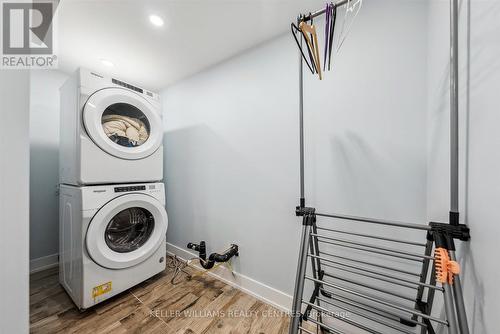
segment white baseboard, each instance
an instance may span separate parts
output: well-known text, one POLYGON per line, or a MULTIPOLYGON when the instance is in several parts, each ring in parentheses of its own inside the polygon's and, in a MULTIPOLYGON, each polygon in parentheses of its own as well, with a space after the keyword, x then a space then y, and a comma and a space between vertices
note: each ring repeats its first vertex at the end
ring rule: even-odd
POLYGON ((30 273, 33 273, 41 271, 55 267, 58 265, 58 253, 50 255, 49 255, 34 259, 30 260, 30 273))
MULTIPOLYGON (((277 308, 288 313, 291 309, 292 301, 292 296, 239 273, 234 272, 234 275, 224 267, 218 267, 217 269, 209 271, 208 274, 222 281, 255 297, 260 300, 277 308)), ((170 243, 167 243, 167 253, 170 255, 175 255, 184 260, 198 257, 198 254, 193 253, 170 243)), ((205 270, 198 264, 193 265, 201 270, 205 270)))

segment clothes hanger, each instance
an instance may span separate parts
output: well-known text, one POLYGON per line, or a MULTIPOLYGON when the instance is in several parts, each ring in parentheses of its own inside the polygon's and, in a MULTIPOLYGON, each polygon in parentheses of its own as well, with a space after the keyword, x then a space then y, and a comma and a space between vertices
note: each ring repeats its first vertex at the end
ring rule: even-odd
POLYGON ((330 19, 331 11, 330 6, 332 5, 328 3, 326 4, 325 15, 325 30, 324 39, 325 37, 324 52, 323 71, 326 71, 327 58, 328 52, 328 48, 330 37, 329 39, 330 29, 330 19))
POLYGON ((339 52, 346 38, 349 33, 354 21, 361 9, 364 0, 348 0, 346 7, 344 18, 341 31, 339 38, 339 43, 337 47, 337 53, 339 52), (346 23, 349 19, 348 18, 349 14, 352 17, 346 27, 346 23))
MULTIPOLYGON (((318 61, 316 60, 316 56, 314 40, 311 33, 309 38, 306 31, 300 30, 301 31, 303 36, 306 41, 306 44, 311 63, 314 70, 313 74, 318 72, 318 61)), ((313 23, 313 19, 311 17, 311 13, 309 13, 309 17, 311 20, 311 27, 313 23)), ((300 21, 301 23, 304 22, 305 24, 304 18, 303 16, 300 21)), ((300 23, 299 25, 299 30, 300 28, 300 23)))
POLYGON ((291 28, 292 34, 297 45, 301 53, 303 59, 313 75, 314 74, 316 73, 314 63, 311 52, 307 44, 306 46, 308 51, 309 57, 309 62, 307 59, 302 48, 302 46, 297 37, 297 33, 300 32, 301 36, 301 40, 303 37, 303 32, 293 23, 291 23, 291 28))
POLYGON ((337 12, 337 8, 336 4, 332 3, 327 3, 325 11, 325 39, 324 60, 324 64, 323 71, 326 71, 327 65, 327 59, 328 61, 328 71, 331 67, 331 57, 335 28, 337 12))
POLYGON ((302 21, 299 25, 299 29, 304 32, 304 36, 308 45, 313 52, 314 60, 316 67, 317 72, 321 81, 322 79, 321 62, 320 60, 317 35, 315 27, 311 17, 311 25, 308 24, 302 21), (309 33, 312 36, 308 36, 309 33))
POLYGON ((332 49, 333 49, 333 44, 335 29, 337 14, 337 5, 335 4, 331 4, 330 6, 330 10, 331 12, 329 18, 330 18, 330 22, 329 29, 330 29, 329 34, 329 43, 328 47, 329 49, 328 66, 328 70, 330 70, 332 49))

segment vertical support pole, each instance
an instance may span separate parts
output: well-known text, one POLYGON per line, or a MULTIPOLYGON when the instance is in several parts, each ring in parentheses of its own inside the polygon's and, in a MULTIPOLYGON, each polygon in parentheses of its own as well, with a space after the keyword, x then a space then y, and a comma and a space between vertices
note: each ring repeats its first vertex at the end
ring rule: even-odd
POLYGON ((458 67, 458 0, 451 0, 450 11, 450 218, 450 224, 455 225, 459 225, 459 150, 458 146, 459 142, 459 96, 458 67))
POLYGON ((444 289, 444 302, 446 317, 448 321, 448 333, 451 334, 458 334, 457 327, 457 322, 455 313, 455 309, 453 299, 453 295, 452 290, 450 285, 446 283, 443 283, 442 285, 444 289))
MULTIPOLYGON (((450 224, 455 225, 459 225, 459 128, 459 83, 458 70, 459 72, 458 49, 459 44, 458 37, 458 0, 451 0, 450 13, 450 46, 450 105, 451 109, 450 118, 450 210, 450 224)), ((452 286, 455 303, 457 309, 458 323, 461 334, 468 334, 469 332, 462 291, 460 277, 456 275, 452 286)), ((449 250, 450 260, 456 261, 454 245, 449 250)))
POLYGON ((434 236, 436 251, 439 249, 446 252, 448 259, 445 259, 441 256, 436 256, 433 269, 439 271, 439 277, 438 281, 440 281, 444 291, 444 302, 446 317, 448 324, 448 333, 453 334, 459 334, 457 324, 456 301, 456 297, 453 292, 454 278, 453 270, 449 269, 451 257, 450 250, 454 250, 453 238, 451 238, 445 233, 435 233, 434 236))
MULTIPOLYGON (((453 289, 457 311, 458 321, 458 325, 460 329, 460 334, 469 334, 469 330, 464 301, 462 290, 461 283, 459 275, 454 275, 453 289)), ((449 250, 450 259, 453 261, 456 261, 455 250, 449 250)))
MULTIPOLYGON (((299 51, 299 106, 299 130, 300 152, 300 207, 303 208, 305 207, 305 199, 304 170, 304 117, 304 113, 303 80, 303 61, 301 52, 299 51)), ((300 23, 300 15, 297 19, 297 27, 300 23)), ((303 39, 301 34, 300 43, 302 49, 302 41, 303 39)))
POLYGON ((293 300, 292 309, 292 320, 289 331, 289 334, 297 334, 299 330, 299 326, 301 321, 301 308, 303 296, 305 276, 306 272, 307 260, 307 256, 309 245, 309 240, 310 234, 311 224, 314 219, 314 216, 308 214, 303 216, 303 226, 301 240, 299 257, 297 269, 293 300))

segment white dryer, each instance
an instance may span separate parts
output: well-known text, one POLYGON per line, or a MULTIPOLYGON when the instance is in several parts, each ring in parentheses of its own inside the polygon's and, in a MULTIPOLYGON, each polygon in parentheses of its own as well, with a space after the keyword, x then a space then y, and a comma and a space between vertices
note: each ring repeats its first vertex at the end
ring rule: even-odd
POLYGON ((104 76, 86 69, 78 69, 60 89, 61 104, 60 133, 60 184, 77 185, 146 182, 153 182, 163 180, 163 126, 159 95, 114 78, 104 76))
POLYGON ((64 185, 60 186, 60 243, 59 276, 60 282, 79 308, 85 309, 128 289, 165 269, 166 243, 166 233, 168 225, 168 219, 165 207, 165 192, 163 183, 151 183, 147 184, 136 184, 92 186, 79 187, 64 185))

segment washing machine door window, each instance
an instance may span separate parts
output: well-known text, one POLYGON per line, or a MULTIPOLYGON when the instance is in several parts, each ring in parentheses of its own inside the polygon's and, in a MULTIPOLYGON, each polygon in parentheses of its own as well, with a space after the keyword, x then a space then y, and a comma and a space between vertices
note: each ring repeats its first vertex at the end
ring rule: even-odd
POLYGON ((133 251, 143 246, 149 238, 154 230, 155 220, 151 212, 143 208, 137 207, 133 207, 122 210, 114 216, 108 224, 105 230, 105 240, 108 247, 116 252, 125 253, 133 251))
POLYGON ((121 196, 114 199, 101 208, 92 219, 88 228, 86 236, 86 244, 89 255, 96 263, 106 268, 115 269, 122 269, 136 265, 146 260, 161 246, 166 234, 168 223, 168 218, 164 207, 159 201, 148 195, 135 193, 121 196))
POLYGON ((138 94, 122 88, 107 88, 98 91, 89 97, 83 108, 83 123, 88 134, 94 143, 109 154, 119 158, 133 160, 146 158, 157 150, 162 142, 163 133, 161 117, 150 102, 138 94))

